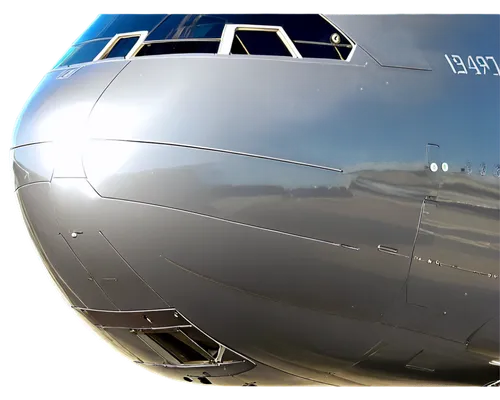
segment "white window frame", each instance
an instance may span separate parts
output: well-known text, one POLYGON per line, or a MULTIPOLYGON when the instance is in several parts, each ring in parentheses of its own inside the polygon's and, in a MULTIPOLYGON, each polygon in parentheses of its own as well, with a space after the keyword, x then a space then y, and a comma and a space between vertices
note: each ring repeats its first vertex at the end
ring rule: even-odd
POLYGON ((135 37, 138 37, 138 39, 134 46, 132 47, 125 57, 125 59, 130 59, 138 50, 145 40, 148 34, 148 31, 138 31, 134 32, 131 32, 116 34, 106 45, 101 51, 92 61, 98 61, 104 59, 111 51, 120 39, 135 37))
MULTIPOLYGON (((222 33, 219 49, 217 54, 226 55, 230 54, 232 45, 237 31, 256 31, 275 32, 287 48, 293 58, 297 58, 301 59, 302 57, 300 53, 295 46, 293 42, 281 26, 258 25, 242 24, 226 24, 222 33)), ((256 56, 260 56, 257 53, 256 56)))

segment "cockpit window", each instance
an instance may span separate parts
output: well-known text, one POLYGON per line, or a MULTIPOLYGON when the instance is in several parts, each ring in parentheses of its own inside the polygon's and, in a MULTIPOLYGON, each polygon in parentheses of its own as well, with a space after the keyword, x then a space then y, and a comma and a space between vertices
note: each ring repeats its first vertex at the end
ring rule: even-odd
POLYGON ((147 35, 147 31, 138 31, 136 32, 132 32, 116 34, 107 44, 101 52, 95 57, 94 61, 110 58, 127 58, 136 53, 142 43, 147 35))
POLYGON ((262 31, 239 30, 235 32, 230 54, 262 55, 291 57, 292 55, 283 42, 278 36, 276 32, 262 31))
POLYGON ((157 43, 153 42, 145 45, 140 49, 136 56, 138 57, 145 56, 149 56, 165 54, 184 54, 207 53, 216 54, 219 47, 219 40, 173 40, 169 41, 165 41, 157 43))
POLYGON ((132 48, 135 45, 139 38, 140 37, 137 36, 124 38, 119 39, 109 52, 104 58, 125 58, 132 48))
POLYGON ((142 31, 152 31, 166 16, 162 14, 127 14, 119 15, 105 14, 99 16, 94 22, 77 40, 74 44, 79 44, 89 40, 101 38, 111 38, 117 34, 129 32, 142 31))
MULTIPOLYGON (((231 25, 279 26, 292 41, 302 58, 320 58, 327 59, 348 60, 354 48, 354 43, 322 16, 317 14, 251 14, 185 15, 177 14, 169 16, 151 32, 146 39, 146 44, 149 42, 190 38, 194 39, 221 38, 226 26, 231 25)), ((267 32, 247 33, 237 35, 233 44, 233 48, 230 54, 271 55, 290 55, 285 51, 278 51, 277 45, 282 47, 280 42, 276 39, 276 34, 271 34, 267 32), (242 42, 242 36, 248 36, 247 41, 259 42, 258 46, 247 52, 242 42), (257 38, 265 36, 270 42, 266 45, 265 41, 257 38), (274 50, 269 51, 271 46, 275 46, 274 50)))
POLYGON ((317 58, 349 61, 355 49, 355 44, 323 16, 316 14, 215 14, 211 15, 195 14, 175 14, 171 15, 153 14, 128 14, 122 15, 106 14, 99 16, 77 40, 55 67, 58 67, 93 61, 99 55, 98 59, 181 53, 197 53, 283 56, 298 58, 317 58), (258 30, 234 30, 228 44, 224 38, 229 26, 261 26, 258 30), (141 33, 139 38, 134 34, 141 33))
POLYGON ((300 41, 293 41, 296 47, 304 59, 305 58, 325 58, 345 60, 348 59, 349 55, 352 50, 352 45, 343 43, 339 44, 327 43, 314 42, 300 41))
POLYGON ((153 30, 147 38, 146 41, 176 39, 201 38, 215 38, 220 39, 226 20, 221 18, 203 15, 183 15, 175 14, 167 17, 157 28, 153 30))
POLYGON ((59 67, 72 65, 92 61, 101 51, 105 47, 109 40, 106 39, 102 40, 97 40, 85 43, 79 46, 72 47, 72 51, 67 52, 66 56, 62 58, 55 68, 59 67))

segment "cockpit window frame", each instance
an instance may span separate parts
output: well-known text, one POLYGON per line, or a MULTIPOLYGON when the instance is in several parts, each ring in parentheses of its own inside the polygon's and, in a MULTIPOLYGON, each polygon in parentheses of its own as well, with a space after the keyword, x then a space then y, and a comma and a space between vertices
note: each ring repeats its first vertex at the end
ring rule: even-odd
MULTIPOLYGON (((100 52, 92 59, 77 64, 85 64, 105 60, 107 61, 110 54, 121 39, 138 37, 135 43, 125 56, 118 57, 125 60, 136 59, 138 54, 143 46, 156 43, 184 41, 219 41, 219 45, 215 55, 223 55, 227 56, 231 55, 231 50, 234 40, 237 40, 237 31, 258 31, 275 32, 292 57, 291 58, 300 59, 304 59, 310 61, 314 60, 331 61, 338 61, 350 63, 358 47, 357 43, 327 17, 323 14, 317 14, 322 19, 345 40, 343 44, 336 46, 333 40, 312 41, 307 38, 298 38, 292 39, 286 31, 285 25, 245 24, 241 22, 225 24, 221 34, 220 38, 189 37, 183 38, 176 38, 157 40, 147 40, 149 34, 168 19, 169 15, 165 16, 153 29, 118 33, 112 37, 87 40, 71 48, 77 49, 94 41, 108 40, 100 52), (303 55, 301 45, 311 45, 324 47, 331 46, 335 49, 340 58, 318 55, 303 55), (351 47, 346 59, 340 52, 337 47, 351 47)), ((74 65, 59 65, 52 70, 56 70, 71 67, 74 65)), ((252 56, 266 56, 266 54, 252 54, 252 56)), ((291 36, 296 35, 297 32, 290 32, 291 36)), ((174 53, 177 54, 190 54, 189 53, 174 53)), ((111 57, 109 61, 117 58, 111 57)), ((205 54, 208 52, 202 52, 199 54, 205 54)), ((70 57, 67 54, 64 58, 70 57)), ((155 56, 160 54, 149 55, 155 56)), ((286 58, 290 58, 288 54, 286 58)))
MULTIPOLYGON (((144 57, 154 57, 159 56, 160 54, 155 55, 139 56, 138 55, 145 46, 157 44, 168 43, 191 42, 209 42, 220 43, 220 39, 216 38, 184 38, 180 39, 172 39, 145 41, 136 49, 134 53, 130 55, 130 58, 135 59, 140 59, 144 57)), ((161 55, 183 54, 212 54, 217 55, 217 53, 209 53, 204 52, 200 53, 166 53, 161 55)))
POLYGON ((264 25, 238 24, 226 24, 223 30, 219 47, 217 54, 220 55, 230 55, 234 39, 237 31, 241 30, 246 31, 256 31, 275 32, 291 54, 292 58, 301 59, 303 58, 291 39, 286 33, 284 29, 280 26, 264 25))
POLYGON ((136 37, 138 37, 137 41, 124 58, 125 59, 129 59, 135 55, 144 42, 148 34, 148 31, 136 31, 134 32, 129 32, 117 34, 111 39, 101 51, 92 61, 93 62, 106 59, 107 56, 118 42, 121 39, 136 37))

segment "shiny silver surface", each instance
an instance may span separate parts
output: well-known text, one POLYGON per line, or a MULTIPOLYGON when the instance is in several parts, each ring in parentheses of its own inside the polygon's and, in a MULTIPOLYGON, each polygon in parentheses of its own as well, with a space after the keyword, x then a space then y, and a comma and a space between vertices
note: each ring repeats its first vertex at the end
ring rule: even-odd
POLYGON ((500 191, 500 79, 492 61, 500 61, 500 17, 492 16, 326 16, 357 45, 349 60, 209 54, 180 54, 100 60, 49 72, 26 104, 15 131, 12 148, 16 191, 27 225, 51 275, 68 299, 105 336, 138 363, 180 380, 227 385, 484 385, 498 380, 500 369, 490 361, 499 359, 500 191), (172 362, 171 355, 147 335, 155 330, 189 329, 187 341, 210 360, 206 365, 172 362), (467 63, 469 54, 490 64, 458 74, 458 54, 467 63), (219 344, 217 355, 199 348, 205 339, 219 344))

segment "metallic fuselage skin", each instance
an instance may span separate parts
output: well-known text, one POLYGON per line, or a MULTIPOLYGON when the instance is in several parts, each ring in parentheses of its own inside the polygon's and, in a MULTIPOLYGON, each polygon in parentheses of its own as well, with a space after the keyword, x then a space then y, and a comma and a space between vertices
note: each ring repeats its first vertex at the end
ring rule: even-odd
MULTIPOLYGON (((500 20, 498 16, 331 16, 327 17, 358 44, 351 60, 293 59, 260 56, 172 55, 91 62, 61 80, 61 69, 48 72, 20 115, 13 142, 16 191, 26 222, 50 272, 73 306, 84 313, 94 310, 119 313, 175 309, 206 334, 255 363, 251 369, 231 375, 205 373, 211 383, 225 385, 348 385, 485 384, 498 379, 500 369, 488 362, 499 359, 500 78, 493 62, 477 71, 469 69, 468 56, 500 61, 500 20), (457 73, 447 60, 459 55, 468 73, 457 73)), ((134 343, 128 330, 106 330, 89 317, 90 321, 145 366, 181 380, 187 372, 155 363, 155 352, 134 343)))

